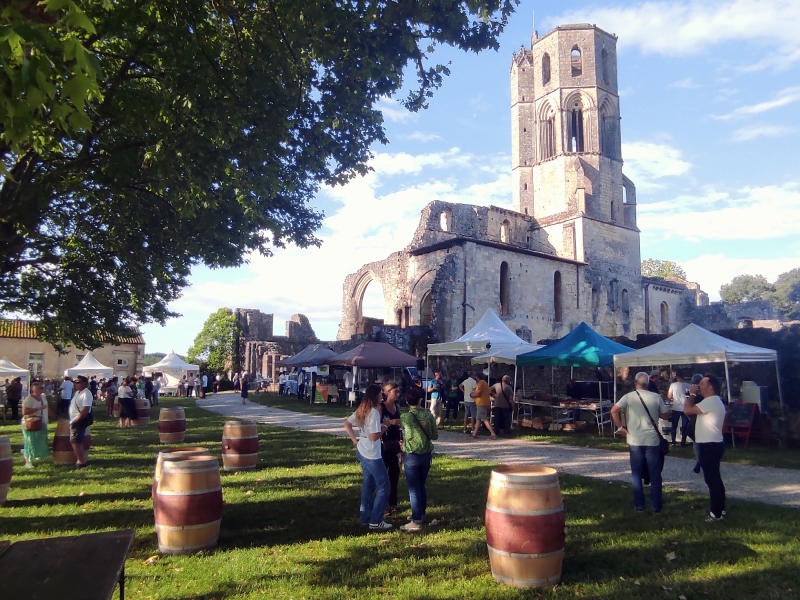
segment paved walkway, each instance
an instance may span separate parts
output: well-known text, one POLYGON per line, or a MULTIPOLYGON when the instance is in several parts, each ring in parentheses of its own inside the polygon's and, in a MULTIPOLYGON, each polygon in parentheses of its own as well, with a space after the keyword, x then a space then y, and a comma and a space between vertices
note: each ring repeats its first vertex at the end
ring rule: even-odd
MULTIPOLYGON (((629 483, 631 478, 627 453, 534 441, 507 439, 492 441, 485 437, 475 440, 465 434, 442 431, 436 445, 436 453, 481 460, 490 455, 492 462, 507 464, 526 464, 547 465, 566 473, 629 483)), ((722 463, 721 472, 728 497, 762 502, 771 504, 800 508, 800 471, 793 470, 722 463)), ((197 400, 197 405, 210 411, 230 417, 244 418, 271 425, 345 437, 342 418, 307 414, 266 407, 249 401, 243 406, 239 395, 229 392, 197 400)), ((708 493, 702 475, 696 475, 691 471, 695 461, 667 456, 663 474, 664 487, 704 494, 708 493)))

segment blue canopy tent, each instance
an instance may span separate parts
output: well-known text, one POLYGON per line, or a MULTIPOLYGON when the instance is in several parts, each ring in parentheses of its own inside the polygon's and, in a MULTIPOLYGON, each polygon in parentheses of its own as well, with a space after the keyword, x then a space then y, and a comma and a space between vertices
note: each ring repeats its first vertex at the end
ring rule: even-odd
POLYGON ((605 367, 614 365, 614 356, 633 351, 633 349, 613 341, 596 332, 583 321, 574 330, 559 340, 538 350, 522 354, 517 356, 517 366, 558 366, 581 367, 605 367))

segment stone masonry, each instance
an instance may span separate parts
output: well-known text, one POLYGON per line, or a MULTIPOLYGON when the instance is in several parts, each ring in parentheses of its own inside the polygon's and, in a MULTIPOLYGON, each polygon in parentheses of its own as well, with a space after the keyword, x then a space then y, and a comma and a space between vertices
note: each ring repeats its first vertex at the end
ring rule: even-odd
POLYGON ((367 285, 374 280, 382 286, 384 297, 383 325, 398 327, 430 326, 434 337, 443 342, 459 338, 491 307, 520 338, 533 340, 561 338, 583 320, 605 335, 633 338, 654 323, 654 332, 675 331, 688 322, 689 309, 704 297, 697 284, 644 280, 641 275, 639 230, 636 224, 636 189, 622 171, 620 109, 617 80, 616 37, 588 24, 560 26, 541 38, 535 32, 530 49, 523 48, 511 58, 512 165, 514 210, 432 201, 422 211, 419 225, 408 247, 384 260, 367 264, 344 280, 342 319, 337 338, 342 341, 375 325, 364 320, 361 305, 367 285))

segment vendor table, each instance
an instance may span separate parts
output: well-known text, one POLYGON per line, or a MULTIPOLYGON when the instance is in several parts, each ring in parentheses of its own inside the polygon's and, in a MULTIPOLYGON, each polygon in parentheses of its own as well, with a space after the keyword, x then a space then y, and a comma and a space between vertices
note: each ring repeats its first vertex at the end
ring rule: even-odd
POLYGON ((592 413, 600 433, 604 433, 605 426, 610 424, 610 414, 611 400, 590 399, 578 400, 559 398, 555 398, 551 400, 547 400, 532 398, 517 398, 516 400, 517 410, 517 422, 521 418, 531 418, 535 409, 549 411, 549 415, 556 424, 574 423, 576 411, 584 411, 592 413))
POLYGON ((0 598, 6 599, 49 600, 56 598, 63 600, 106 600, 112 598, 118 582, 120 587, 119 600, 124 600, 124 566, 135 535, 135 530, 116 531, 65 537, 56 537, 15 542, 3 550, 0 545, 0 598))

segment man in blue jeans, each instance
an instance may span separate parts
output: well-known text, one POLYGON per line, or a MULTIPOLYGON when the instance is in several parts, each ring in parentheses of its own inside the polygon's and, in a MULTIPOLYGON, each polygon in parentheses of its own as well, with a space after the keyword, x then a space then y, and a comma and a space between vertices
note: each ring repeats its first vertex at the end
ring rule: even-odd
POLYGON ((643 475, 646 467, 650 477, 650 498, 652 511, 658 514, 662 509, 662 477, 663 457, 660 450, 661 435, 654 426, 660 418, 669 420, 667 408, 662 397, 658 394, 647 390, 650 381, 649 374, 640 371, 635 378, 635 390, 623 396, 611 409, 611 417, 618 428, 617 432, 626 436, 629 448, 635 511, 644 511, 645 501, 643 487, 643 475))

